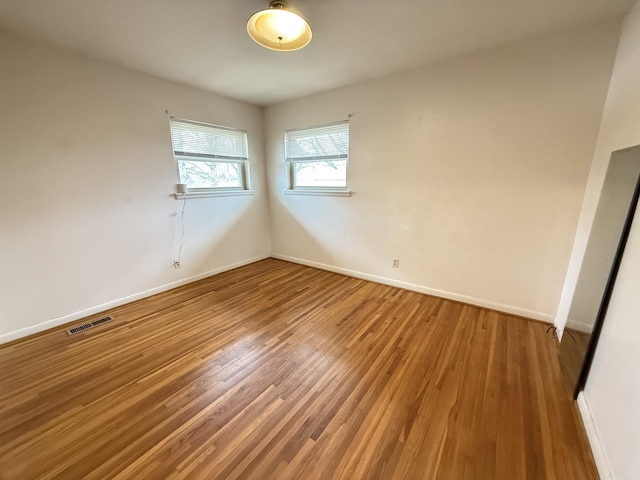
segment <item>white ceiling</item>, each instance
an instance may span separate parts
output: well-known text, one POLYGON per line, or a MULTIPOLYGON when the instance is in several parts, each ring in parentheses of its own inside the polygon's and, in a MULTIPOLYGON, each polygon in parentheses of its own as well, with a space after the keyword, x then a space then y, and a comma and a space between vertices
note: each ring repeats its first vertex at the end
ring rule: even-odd
POLYGON ((0 0, 0 27, 74 50, 99 59, 259 105, 266 105, 424 65, 438 60, 609 17, 620 17, 630 9, 635 0, 291 0, 290 7, 303 15, 312 26, 314 38, 307 47, 297 52, 273 52, 255 44, 246 33, 246 21, 250 15, 268 5, 268 0, 0 0))

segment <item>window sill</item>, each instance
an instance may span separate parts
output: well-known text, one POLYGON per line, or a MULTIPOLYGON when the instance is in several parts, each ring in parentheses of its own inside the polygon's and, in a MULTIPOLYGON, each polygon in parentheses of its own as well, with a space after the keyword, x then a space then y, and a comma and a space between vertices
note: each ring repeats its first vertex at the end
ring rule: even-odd
POLYGON ((287 189, 283 191, 285 195, 302 195, 325 196, 334 196, 347 197, 351 196, 352 191, 348 190, 336 190, 314 189, 287 189))
POLYGON ((214 197, 237 196, 243 196, 252 195, 256 192, 253 190, 221 190, 219 191, 198 192, 178 193, 173 194, 177 200, 188 199, 205 198, 214 197))

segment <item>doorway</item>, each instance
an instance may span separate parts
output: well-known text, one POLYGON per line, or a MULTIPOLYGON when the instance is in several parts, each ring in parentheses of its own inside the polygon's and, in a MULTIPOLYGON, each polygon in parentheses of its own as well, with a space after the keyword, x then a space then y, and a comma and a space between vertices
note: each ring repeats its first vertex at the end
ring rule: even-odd
POLYGON ((586 380, 605 316, 636 208, 640 191, 640 146, 636 146, 613 152, 606 174, 579 275, 560 346, 560 362, 566 378, 576 397, 583 388, 586 380))

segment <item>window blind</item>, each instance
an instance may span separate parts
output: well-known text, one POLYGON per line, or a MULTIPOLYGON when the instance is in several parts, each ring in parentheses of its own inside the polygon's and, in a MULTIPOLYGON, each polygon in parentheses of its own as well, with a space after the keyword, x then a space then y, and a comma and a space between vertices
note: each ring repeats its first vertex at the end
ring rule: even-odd
POLYGON ((310 128, 285 131, 286 160, 299 162, 344 159, 348 158, 349 142, 349 122, 340 122, 340 123, 314 128, 310 128))
POLYGON ((175 156, 188 159, 207 161, 207 160, 224 161, 244 161, 248 160, 247 136, 245 131, 226 128, 185 120, 172 118, 170 122, 172 139, 175 156))

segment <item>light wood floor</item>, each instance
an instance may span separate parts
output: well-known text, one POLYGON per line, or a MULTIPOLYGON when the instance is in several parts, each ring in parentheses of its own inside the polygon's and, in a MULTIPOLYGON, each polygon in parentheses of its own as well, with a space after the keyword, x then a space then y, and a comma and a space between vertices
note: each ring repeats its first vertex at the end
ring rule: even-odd
POLYGON ((269 259, 110 311, 115 322, 69 338, 62 328, 0 348, 0 479, 174 479, 303 479, 584 480, 597 479, 593 462, 558 364, 557 347, 541 323, 288 263, 269 259))

